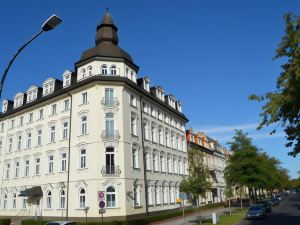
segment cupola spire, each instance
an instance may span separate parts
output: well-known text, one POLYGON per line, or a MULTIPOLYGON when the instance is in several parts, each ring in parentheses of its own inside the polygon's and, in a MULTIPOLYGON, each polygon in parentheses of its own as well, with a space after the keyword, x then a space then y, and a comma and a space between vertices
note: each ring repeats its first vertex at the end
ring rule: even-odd
POLYGON ((107 10, 102 19, 100 23, 97 27, 97 31, 95 43, 97 45, 101 43, 102 42, 110 42, 116 45, 118 45, 118 37, 117 33, 118 29, 114 24, 111 16, 108 12, 108 8, 105 10, 107 10))

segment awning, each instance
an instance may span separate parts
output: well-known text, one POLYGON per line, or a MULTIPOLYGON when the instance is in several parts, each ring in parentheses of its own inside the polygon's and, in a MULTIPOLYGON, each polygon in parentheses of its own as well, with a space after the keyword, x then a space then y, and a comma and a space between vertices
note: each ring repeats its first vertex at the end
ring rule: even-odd
POLYGON ((20 191, 20 194, 17 196, 22 197, 39 197, 43 196, 43 192, 42 191, 41 186, 37 186, 30 188, 23 191, 20 191))

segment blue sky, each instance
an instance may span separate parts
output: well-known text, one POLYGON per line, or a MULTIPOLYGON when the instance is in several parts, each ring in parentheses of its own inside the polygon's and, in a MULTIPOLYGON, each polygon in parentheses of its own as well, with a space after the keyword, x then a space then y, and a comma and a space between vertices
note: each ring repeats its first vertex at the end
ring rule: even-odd
POLYGON ((284 146, 284 134, 280 131, 273 136, 269 136, 269 128, 259 131, 255 129, 260 120, 259 115, 261 105, 246 98, 253 93, 259 94, 270 90, 274 90, 276 79, 280 72, 280 61, 273 61, 274 52, 284 32, 283 15, 289 11, 300 15, 300 1, 294 0, 281 1, 277 0, 214 0, 206 1, 202 0, 186 1, 173 0, 165 1, 158 0, 146 1, 135 0, 123 1, 103 1, 89 0, 85 1, 33 0, 22 1, 12 0, 2 0, 0 10, 0 71, 3 72, 9 60, 19 46, 38 31, 42 22, 54 13, 63 18, 63 23, 56 29, 39 37, 20 55, 12 67, 6 81, 3 96, 11 98, 19 91, 26 91, 29 86, 34 84, 39 85, 48 77, 60 77, 65 69, 74 70, 74 63, 78 61, 83 50, 94 46, 95 30, 107 6, 119 30, 119 45, 131 54, 136 64, 140 66, 139 76, 149 76, 153 85, 160 85, 183 102, 183 108, 190 121, 187 127, 202 130, 223 144, 231 140, 235 129, 240 128, 249 133, 255 144, 283 162, 283 166, 289 169, 291 177, 296 177, 300 162, 300 155, 295 159, 287 155, 287 150, 284 146))

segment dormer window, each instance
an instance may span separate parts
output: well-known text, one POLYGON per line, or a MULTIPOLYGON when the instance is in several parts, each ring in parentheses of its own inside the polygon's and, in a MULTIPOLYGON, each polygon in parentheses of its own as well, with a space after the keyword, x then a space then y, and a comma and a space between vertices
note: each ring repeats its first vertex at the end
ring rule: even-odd
POLYGON ((19 93, 15 96, 14 101, 14 108, 20 107, 23 103, 24 94, 23 93, 19 93))
POLYGON ((144 89, 149 92, 150 92, 150 81, 148 79, 144 79, 144 89))
POLYGON ((27 91, 27 103, 33 101, 37 98, 37 87, 35 86, 30 87, 27 91))
POLYGON ((111 75, 117 75, 117 69, 115 65, 112 65, 110 69, 111 73, 111 75))
POLYGON ((84 79, 86 76, 86 70, 87 69, 83 68, 81 70, 82 79, 84 79))
POLYGON ((71 85, 72 73, 72 72, 67 70, 63 73, 62 77, 63 75, 63 86, 64 88, 69 86, 71 85))
POLYGON ((107 75, 107 65, 102 65, 101 68, 101 74, 103 75, 107 75))
POLYGON ((180 112, 182 112, 182 105, 180 101, 178 101, 176 102, 177 110, 180 112))
POLYGON ((54 90, 55 80, 51 78, 50 78, 46 80, 43 85, 43 94, 44 96, 50 94, 54 92, 54 90))
POLYGON ((5 113, 7 111, 8 107, 8 101, 6 100, 4 100, 2 104, 2 113, 5 113))

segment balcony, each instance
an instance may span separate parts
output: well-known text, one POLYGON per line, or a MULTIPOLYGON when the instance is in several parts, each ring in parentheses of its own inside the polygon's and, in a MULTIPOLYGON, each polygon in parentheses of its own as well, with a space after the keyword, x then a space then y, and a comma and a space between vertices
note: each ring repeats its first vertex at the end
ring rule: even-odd
POLYGON ((120 104, 117 98, 113 97, 104 97, 101 102, 101 104, 105 107, 113 108, 117 108, 119 105, 120 104))
POLYGON ((121 169, 120 171, 119 166, 103 166, 102 171, 101 169, 101 174, 104 176, 119 176, 121 173, 121 169))
POLYGON ((102 136, 102 140, 107 141, 118 141, 120 138, 119 131, 117 130, 113 131, 109 131, 103 130, 102 133, 101 138, 102 136))

